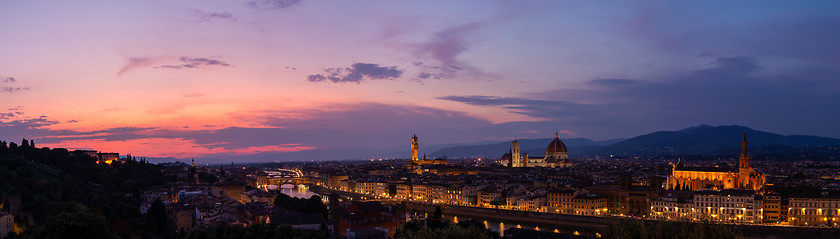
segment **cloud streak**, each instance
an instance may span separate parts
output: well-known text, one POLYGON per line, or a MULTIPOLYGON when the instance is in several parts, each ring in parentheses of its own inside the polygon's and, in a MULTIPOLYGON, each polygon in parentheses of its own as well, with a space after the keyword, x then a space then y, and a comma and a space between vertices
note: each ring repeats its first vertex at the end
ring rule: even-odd
POLYGON ((204 58, 200 58, 180 57, 178 60, 183 64, 161 65, 154 68, 184 69, 185 68, 198 68, 204 66, 216 66, 231 67, 231 65, 226 62, 220 60, 214 59, 204 58))
POLYGON ((580 134, 596 137, 600 136, 617 137, 609 131, 631 132, 623 137, 669 128, 675 129, 702 124, 739 124, 759 128, 778 129, 780 133, 804 133, 818 135, 840 135, 840 130, 830 127, 825 127, 808 132, 803 132, 798 125, 832 125, 832 120, 840 117, 840 112, 824 110, 835 107, 833 102, 840 102, 840 71, 832 68, 806 68, 794 69, 788 72, 759 74, 765 69, 755 58, 744 56, 719 57, 712 60, 709 67, 681 73, 676 73, 665 80, 596 79, 586 82, 589 88, 569 90, 553 90, 531 94, 543 98, 489 96, 483 95, 459 96, 445 96, 440 99, 482 107, 497 107, 513 113, 540 118, 538 122, 568 126, 580 134), (793 118, 780 116, 779 108, 798 116, 793 118))
POLYGON ((395 66, 380 66, 379 64, 363 63, 356 63, 350 66, 352 67, 342 68, 330 68, 326 69, 324 74, 319 74, 309 75, 306 79, 310 82, 321 82, 344 83, 352 83, 359 84, 366 81, 375 80, 392 80, 400 77, 404 73, 395 66))
POLYGON ((0 93, 15 93, 21 91, 27 91, 31 89, 29 87, 9 86, 7 85, 12 84, 14 84, 18 81, 13 77, 8 77, 0 76, 0 93))
POLYGON ((197 9, 189 11, 189 15, 194 19, 193 22, 198 23, 211 23, 224 21, 225 22, 235 22, 239 20, 230 12, 225 11, 223 12, 211 12, 197 9))
POLYGON ((425 107, 368 103, 326 105, 313 109, 291 111, 281 110, 275 111, 243 112, 238 116, 249 122, 262 125, 262 127, 183 128, 179 127, 119 127, 93 131, 59 130, 50 129, 62 123, 43 116, 35 119, 15 120, 0 124, 0 131, 4 131, 4 137, 19 138, 34 138, 41 146, 56 147, 95 147, 99 150, 110 150, 142 156, 167 157, 242 155, 264 152, 281 153, 315 149, 331 149, 363 146, 360 141, 391 148, 393 143, 402 140, 414 130, 423 133, 429 142, 473 139, 475 128, 492 125, 488 121, 468 116, 464 113, 425 107), (461 136, 453 137, 446 134, 453 132, 466 132, 461 136))
POLYGON ((207 66, 230 67, 234 67, 227 62, 221 60, 201 57, 197 58, 183 56, 181 57, 175 57, 163 56, 161 57, 133 57, 129 58, 127 64, 121 68, 117 75, 120 76, 128 72, 144 68, 149 68, 149 67, 158 69, 162 68, 167 69, 193 69, 207 66))
POLYGON ((289 8, 302 2, 302 0, 256 0, 254 1, 249 1, 246 5, 250 7, 259 10, 275 10, 289 8))

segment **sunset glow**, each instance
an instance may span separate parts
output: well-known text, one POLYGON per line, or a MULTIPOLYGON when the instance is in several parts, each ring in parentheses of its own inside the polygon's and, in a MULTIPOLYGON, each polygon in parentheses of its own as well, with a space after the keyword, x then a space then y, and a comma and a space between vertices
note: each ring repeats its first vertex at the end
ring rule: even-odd
POLYGON ((22 1, 0 3, 2 41, 0 54, 0 133, 6 140, 33 139, 38 146, 97 150, 153 158, 195 158, 204 162, 229 162, 228 157, 253 155, 253 160, 324 160, 283 153, 358 148, 339 158, 368 158, 399 149, 408 152, 406 140, 413 134, 422 135, 425 143, 439 144, 549 137, 558 131, 563 138, 615 139, 660 130, 673 130, 701 124, 738 124, 785 134, 809 134, 840 138, 834 102, 840 102, 840 50, 835 46, 840 40, 838 3, 763 2, 758 4, 722 2, 714 3, 620 2, 604 4, 586 2, 430 1, 410 2, 392 1, 194 1, 66 2, 38 3, 22 1))

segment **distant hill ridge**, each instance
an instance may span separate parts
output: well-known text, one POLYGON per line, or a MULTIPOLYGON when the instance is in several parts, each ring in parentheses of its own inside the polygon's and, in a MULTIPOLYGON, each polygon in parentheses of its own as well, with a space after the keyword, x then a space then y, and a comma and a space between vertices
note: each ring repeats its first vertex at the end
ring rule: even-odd
MULTIPOLYGON (((452 157, 456 158, 465 157, 478 157, 497 158, 502 156, 503 154, 508 153, 511 147, 511 141, 502 142, 490 144, 469 145, 445 148, 436 151, 430 154, 431 157, 452 157)), ((576 153, 589 151, 624 139, 609 140, 596 142, 585 138, 574 138, 561 139, 574 157, 576 153)), ((541 156, 545 155, 546 146, 554 138, 541 138, 539 139, 518 139, 523 153, 528 153, 535 156, 541 156)))
MULTIPOLYGON (((748 127, 735 125, 719 126, 700 125, 676 131, 660 131, 627 139, 620 139, 597 142, 584 138, 573 138, 565 139, 561 138, 568 148, 570 156, 574 157, 589 156, 654 156, 677 155, 738 155, 743 134, 746 133, 751 153, 800 153, 814 147, 840 145, 840 139, 814 136, 796 135, 787 136, 763 131, 754 130, 748 127)), ((452 157, 480 157, 497 158, 509 151, 512 144, 508 141, 491 144, 469 145, 441 149, 429 155, 433 157, 447 156, 452 157)), ((522 152, 537 156, 544 155, 546 145, 550 142, 551 138, 542 139, 524 139, 520 140, 522 152)))

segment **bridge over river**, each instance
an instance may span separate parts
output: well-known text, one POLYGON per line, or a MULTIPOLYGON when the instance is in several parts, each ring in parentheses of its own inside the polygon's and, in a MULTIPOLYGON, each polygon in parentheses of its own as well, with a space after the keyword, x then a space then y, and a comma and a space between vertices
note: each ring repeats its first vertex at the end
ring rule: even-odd
MULTIPOLYGON (((519 225, 528 229, 539 228, 539 230, 590 236, 603 235, 610 223, 617 223, 624 217, 600 217, 519 211, 488 208, 483 208, 447 205, 440 205, 444 216, 450 220, 455 219, 462 220, 473 219, 485 222, 489 228, 498 228, 502 230, 519 225)), ((829 228, 757 225, 726 224, 743 238, 807 238, 811 239, 832 238, 840 238, 840 228, 829 228)), ((436 205, 413 202, 407 202, 406 205, 409 212, 426 213, 430 215, 434 212, 436 205)))
POLYGON ((293 185, 297 187, 301 185, 306 185, 312 183, 312 179, 304 175, 302 171, 298 169, 272 168, 263 169, 263 171, 267 173, 267 185, 276 185, 278 188, 284 185, 293 185))

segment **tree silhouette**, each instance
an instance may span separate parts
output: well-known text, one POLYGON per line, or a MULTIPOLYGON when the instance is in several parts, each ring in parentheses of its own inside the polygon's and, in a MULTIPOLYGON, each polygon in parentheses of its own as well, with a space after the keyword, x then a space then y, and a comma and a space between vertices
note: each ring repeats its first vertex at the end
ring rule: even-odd
POLYGON ((164 205, 162 201, 158 198, 152 202, 151 206, 147 213, 147 218, 152 229, 156 234, 160 234, 166 231, 168 225, 166 215, 166 210, 164 205))
POLYGON ((109 239, 117 237, 111 233, 108 224, 103 216, 85 212, 80 212, 70 213, 66 212, 50 218, 36 229, 35 229, 28 235, 24 235, 25 238, 54 239, 109 239))

